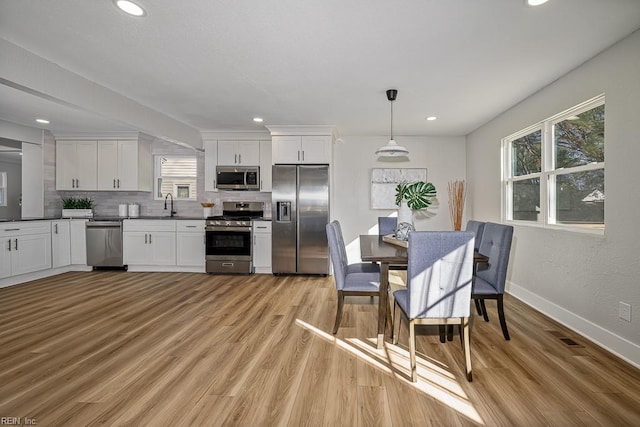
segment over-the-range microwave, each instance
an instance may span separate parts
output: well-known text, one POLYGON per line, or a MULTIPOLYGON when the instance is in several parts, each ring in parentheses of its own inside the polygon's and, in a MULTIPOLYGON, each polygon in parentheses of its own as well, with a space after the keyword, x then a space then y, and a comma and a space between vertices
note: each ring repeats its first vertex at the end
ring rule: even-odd
POLYGON ((260 191, 259 166, 246 166, 242 167, 238 166, 216 166, 216 188, 220 190, 233 190, 260 191))

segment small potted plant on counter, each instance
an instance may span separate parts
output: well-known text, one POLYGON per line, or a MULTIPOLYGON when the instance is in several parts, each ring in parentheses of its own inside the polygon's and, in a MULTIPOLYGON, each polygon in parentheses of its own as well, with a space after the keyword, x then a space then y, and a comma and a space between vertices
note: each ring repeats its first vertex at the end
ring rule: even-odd
POLYGON ((63 203, 62 216, 65 217, 77 217, 88 218, 93 217, 93 211, 94 203, 92 199, 88 197, 62 197, 62 205, 63 203))

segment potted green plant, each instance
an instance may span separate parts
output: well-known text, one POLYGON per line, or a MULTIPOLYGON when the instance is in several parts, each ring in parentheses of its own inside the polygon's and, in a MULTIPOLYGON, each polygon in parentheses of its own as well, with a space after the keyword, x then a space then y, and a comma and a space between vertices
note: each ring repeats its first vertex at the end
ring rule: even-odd
POLYGON ((63 207, 62 212, 62 217, 93 217, 93 211, 94 203, 92 199, 88 197, 76 197, 73 196, 69 197, 61 197, 63 207))
POLYGON ((419 210, 428 208, 433 202, 433 200, 436 196, 436 187, 430 182, 418 181, 413 183, 401 182, 396 187, 396 205, 399 206, 398 215, 398 224, 405 222, 413 225, 412 216, 412 210, 419 210))

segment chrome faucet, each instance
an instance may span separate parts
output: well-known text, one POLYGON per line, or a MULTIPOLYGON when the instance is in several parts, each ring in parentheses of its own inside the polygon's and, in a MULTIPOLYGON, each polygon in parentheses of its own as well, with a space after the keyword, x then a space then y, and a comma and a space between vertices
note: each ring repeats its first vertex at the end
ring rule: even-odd
POLYGON ((167 210, 167 200, 171 195, 170 212, 170 216, 172 217, 177 213, 174 209, 174 201, 172 193, 167 193, 166 198, 165 196, 164 210, 167 210))

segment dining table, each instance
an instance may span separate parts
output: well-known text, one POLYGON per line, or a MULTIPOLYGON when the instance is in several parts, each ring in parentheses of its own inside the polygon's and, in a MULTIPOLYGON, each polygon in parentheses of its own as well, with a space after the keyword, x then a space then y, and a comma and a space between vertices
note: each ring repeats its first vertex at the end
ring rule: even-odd
MULTIPOLYGON (((380 290, 378 313, 377 348, 380 349, 384 347, 384 336, 386 327, 389 296, 389 274, 390 266, 404 266, 408 265, 408 248, 397 244, 390 243, 383 240, 383 235, 359 235, 360 244, 361 260, 365 262, 376 262, 380 264, 380 290)), ((474 251, 474 265, 489 262, 489 258, 486 256, 474 251)))
POLYGON ((384 241, 382 235, 359 235, 360 243, 361 258, 363 262, 376 262, 380 264, 380 290, 378 314, 377 348, 380 349, 384 346, 384 336, 387 319, 388 293, 389 283, 389 265, 407 265, 408 261, 408 251, 405 247, 389 243, 384 241))

